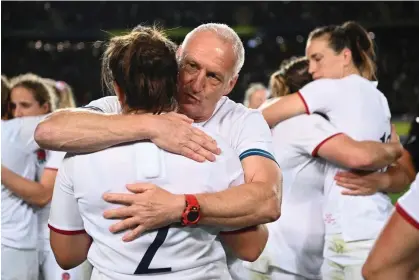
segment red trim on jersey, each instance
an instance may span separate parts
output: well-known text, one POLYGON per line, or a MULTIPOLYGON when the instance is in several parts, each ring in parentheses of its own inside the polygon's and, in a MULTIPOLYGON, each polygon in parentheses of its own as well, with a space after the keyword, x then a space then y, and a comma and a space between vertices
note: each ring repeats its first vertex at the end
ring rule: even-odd
POLYGON ((44 170, 47 169, 49 170, 58 171, 58 168, 46 167, 45 166, 44 170))
POLYGON ((305 108, 306 114, 310 114, 310 112, 307 104, 302 94, 298 91, 297 94, 301 99, 303 103, 305 108))
POLYGON ((344 134, 342 133, 337 133, 328 137, 318 144, 312 152, 312 156, 315 157, 317 156, 318 151, 322 145, 326 143, 326 142, 332 138, 341 134, 344 134))
POLYGON ((67 235, 76 235, 86 233, 86 231, 84 230, 80 230, 70 231, 58 229, 54 227, 49 224, 48 223, 48 227, 53 231, 60 234, 67 235))
POLYGON ((412 217, 404 210, 400 204, 396 203, 396 211, 409 223, 417 229, 419 230, 419 221, 417 221, 412 217))

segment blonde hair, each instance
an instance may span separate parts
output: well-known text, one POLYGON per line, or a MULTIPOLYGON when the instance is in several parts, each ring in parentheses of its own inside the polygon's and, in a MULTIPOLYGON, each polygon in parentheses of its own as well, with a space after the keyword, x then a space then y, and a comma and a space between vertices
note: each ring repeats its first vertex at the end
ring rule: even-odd
POLYGON ((261 83, 251 83, 245 93, 244 102, 243 100, 243 105, 247 107, 249 106, 250 99, 253 94, 257 91, 261 90, 265 90, 267 93, 267 88, 261 83))
POLYGON ((56 109, 71 108, 75 108, 76 106, 74 95, 72 89, 68 84, 63 81, 56 81, 52 79, 46 78, 44 78, 44 81, 53 89, 56 96, 56 109))
POLYGON ((308 71, 308 60, 304 57, 297 57, 291 59, 286 62, 286 64, 282 65, 281 69, 275 72, 271 75, 269 85, 272 97, 279 97, 287 95, 296 92, 301 88, 308 83, 312 81, 312 77, 308 71))
POLYGON ((32 92, 34 99, 38 102, 40 106, 44 105, 46 102, 49 106, 49 112, 55 111, 56 107, 56 97, 51 86, 48 85, 44 80, 44 79, 32 73, 26 73, 12 78, 11 82, 11 92, 14 88, 21 87, 26 88, 32 92))

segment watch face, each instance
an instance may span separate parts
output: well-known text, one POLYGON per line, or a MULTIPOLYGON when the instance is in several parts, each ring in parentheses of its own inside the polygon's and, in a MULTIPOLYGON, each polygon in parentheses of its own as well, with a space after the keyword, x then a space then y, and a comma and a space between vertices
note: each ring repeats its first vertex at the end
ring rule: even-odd
POLYGON ((199 216, 199 213, 197 212, 192 211, 188 213, 187 218, 189 222, 193 222, 197 220, 199 216))

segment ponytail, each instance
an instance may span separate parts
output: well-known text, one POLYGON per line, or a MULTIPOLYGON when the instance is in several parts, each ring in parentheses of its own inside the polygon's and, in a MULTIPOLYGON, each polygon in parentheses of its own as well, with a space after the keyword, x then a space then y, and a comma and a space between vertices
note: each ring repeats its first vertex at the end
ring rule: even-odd
POLYGON ((276 97, 281 97, 286 95, 290 93, 289 87, 287 85, 285 79, 283 75, 283 70, 279 70, 277 71, 271 75, 269 85, 270 90, 271 94, 271 97, 275 98, 276 97))
POLYGON ((307 58, 303 57, 299 57, 291 59, 276 72, 271 75, 270 82, 270 88, 272 97, 278 97, 285 96, 291 93, 297 92, 299 90, 308 83, 312 81, 311 75, 308 71, 309 64, 307 58))
POLYGON ((345 23, 341 26, 343 28, 352 53, 353 59, 355 65, 359 70, 364 78, 371 80, 376 80, 376 67, 375 62, 376 56, 373 43, 366 30, 362 26, 355 22, 350 21, 345 23))

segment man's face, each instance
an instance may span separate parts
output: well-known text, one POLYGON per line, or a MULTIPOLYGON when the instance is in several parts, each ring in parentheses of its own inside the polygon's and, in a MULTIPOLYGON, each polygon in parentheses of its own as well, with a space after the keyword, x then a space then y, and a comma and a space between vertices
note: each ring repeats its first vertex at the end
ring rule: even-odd
POLYGON ((234 76, 234 70, 235 58, 231 44, 219 39, 216 34, 208 31, 204 31, 193 34, 189 39, 179 50, 180 61, 179 80, 179 88, 177 98, 181 111, 198 122, 207 120, 212 114, 215 109, 217 103, 223 95, 230 93, 237 80, 237 76, 234 76))

